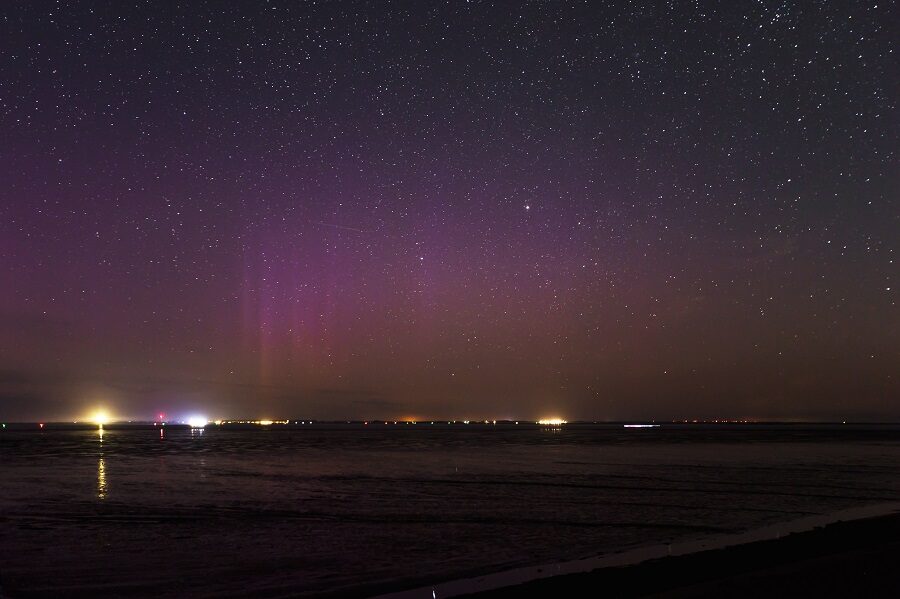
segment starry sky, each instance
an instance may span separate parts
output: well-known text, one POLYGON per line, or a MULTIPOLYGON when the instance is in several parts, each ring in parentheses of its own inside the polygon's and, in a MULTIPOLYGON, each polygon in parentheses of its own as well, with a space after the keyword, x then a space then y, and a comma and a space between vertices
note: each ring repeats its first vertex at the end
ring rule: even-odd
POLYGON ((557 414, 571 420, 653 418, 900 419, 900 317, 896 304, 898 280, 897 31, 891 2, 692 1, 676 2, 204 2, 6 2, 0 14, 0 419, 71 419, 100 404, 122 418, 200 410, 211 418, 263 417, 525 419, 557 414))

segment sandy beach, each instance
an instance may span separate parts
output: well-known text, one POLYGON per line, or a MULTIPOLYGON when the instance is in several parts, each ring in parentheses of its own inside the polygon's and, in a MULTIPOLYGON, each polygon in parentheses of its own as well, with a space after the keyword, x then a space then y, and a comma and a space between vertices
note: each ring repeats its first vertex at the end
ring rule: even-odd
MULTIPOLYGON (((477 599, 499 599, 554 596, 581 596, 587 591, 609 597, 658 597, 662 598, 713 597, 900 597, 900 577, 896 571, 900 556, 900 512, 885 516, 833 523, 813 530, 789 534, 784 537, 688 554, 649 560, 635 565, 603 568, 589 572, 551 577, 483 592, 455 596, 477 599)), ((386 589, 375 587, 302 596, 342 598, 370 596, 386 589)), ((47 596, 12 589, 7 586, 0 589, 0 598, 47 596)), ((70 589, 66 596, 73 597, 82 596, 76 589, 70 589)), ((292 596, 287 588, 271 596, 292 596)), ((421 588, 419 592, 431 597, 430 589, 421 588)), ((400 594, 412 596, 417 591, 406 591, 400 594)), ((113 589, 114 596, 125 589, 113 589)), ((449 596, 436 592, 435 597, 449 596)))
POLYGON ((653 596, 658 597, 893 597, 900 596, 900 578, 896 569, 900 556, 900 513, 876 518, 834 523, 811 531, 791 534, 781 538, 685 555, 652 560, 632 566, 599 569, 588 573, 551 577, 520 585, 468 595, 473 598, 492 599, 532 596, 575 596, 589 590, 615 597, 653 596))

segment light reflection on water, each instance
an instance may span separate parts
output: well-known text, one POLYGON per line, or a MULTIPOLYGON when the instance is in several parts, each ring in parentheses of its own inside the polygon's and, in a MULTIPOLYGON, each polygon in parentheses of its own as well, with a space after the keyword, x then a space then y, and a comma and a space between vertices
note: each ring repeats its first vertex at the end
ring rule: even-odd
POLYGON ((103 426, 101 423, 98 428, 98 434, 100 446, 100 453, 97 470, 97 498, 102 501, 106 498, 108 489, 107 484, 106 470, 102 447, 104 432, 103 426))
POLYGON ((98 462, 97 473, 97 497, 99 500, 103 500, 107 497, 108 489, 105 460, 101 455, 98 462))

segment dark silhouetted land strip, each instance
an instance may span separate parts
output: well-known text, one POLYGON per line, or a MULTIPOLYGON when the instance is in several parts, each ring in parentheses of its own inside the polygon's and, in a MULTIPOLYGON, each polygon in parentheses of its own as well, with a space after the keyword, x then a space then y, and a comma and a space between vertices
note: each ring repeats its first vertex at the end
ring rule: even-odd
POLYGON ((472 599, 501 599, 517 597, 584 596, 585 592, 595 592, 605 597, 634 597, 638 596, 683 597, 900 597, 900 514, 850 522, 840 522, 808 532, 794 534, 781 538, 682 556, 653 560, 632 566, 600 569, 589 573, 560 576, 466 596, 472 599))

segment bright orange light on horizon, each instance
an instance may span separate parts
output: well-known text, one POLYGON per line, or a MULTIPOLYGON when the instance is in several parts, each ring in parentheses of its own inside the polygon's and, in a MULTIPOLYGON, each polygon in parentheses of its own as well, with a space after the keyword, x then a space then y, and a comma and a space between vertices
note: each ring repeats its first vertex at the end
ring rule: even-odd
POLYGON ((538 424, 543 425, 549 425, 556 426, 568 423, 566 420, 559 418, 548 418, 546 419, 542 419, 538 421, 538 424))
POLYGON ((110 418, 105 409, 99 409, 94 412, 90 418, 90 420, 99 426, 103 427, 102 426, 110 421, 110 418))

